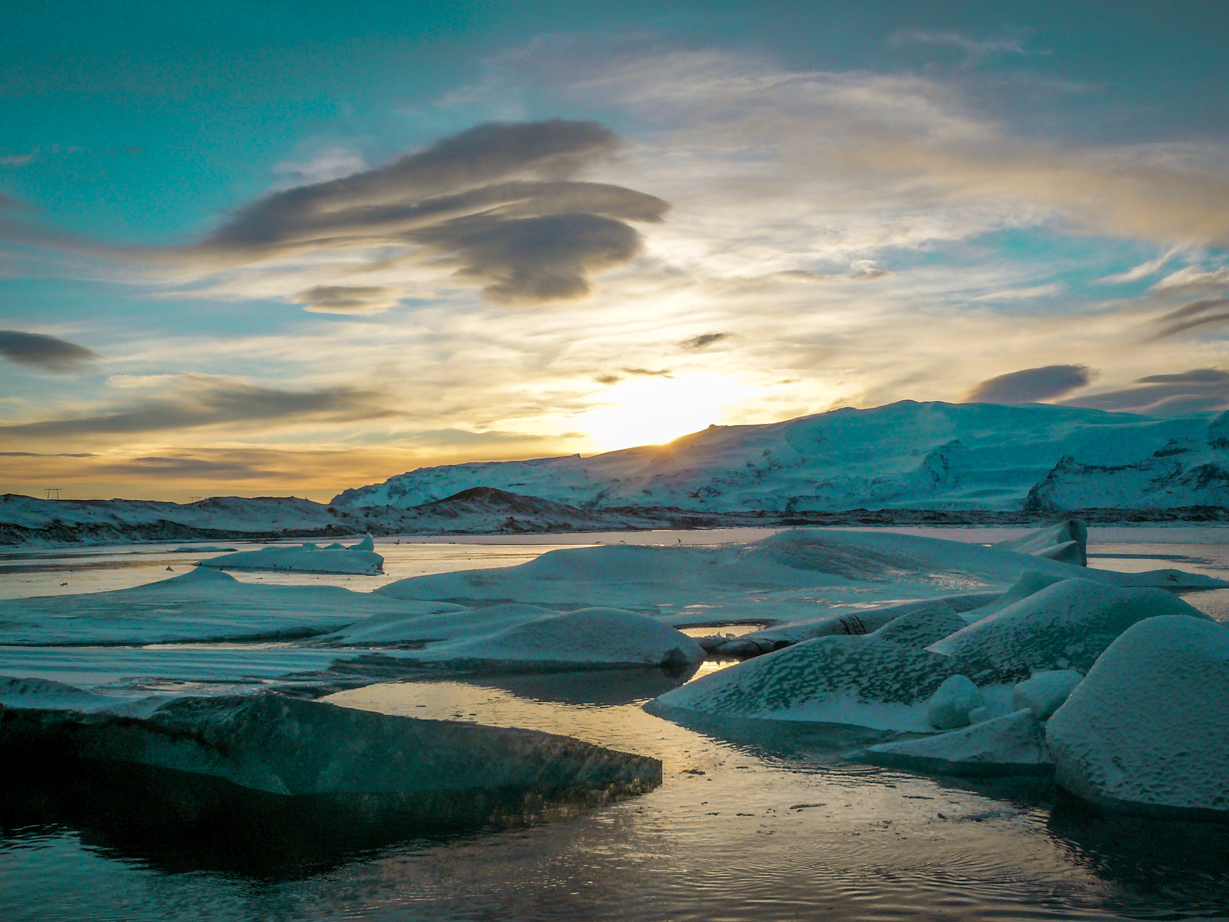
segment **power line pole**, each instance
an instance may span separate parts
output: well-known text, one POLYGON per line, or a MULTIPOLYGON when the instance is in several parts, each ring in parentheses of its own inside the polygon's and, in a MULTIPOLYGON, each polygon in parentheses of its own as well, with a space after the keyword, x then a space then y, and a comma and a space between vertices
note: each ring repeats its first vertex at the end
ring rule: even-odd
POLYGON ((53 492, 55 500, 60 500, 61 496, 61 488, 53 488, 47 487, 45 490, 47 500, 51 500, 53 492))

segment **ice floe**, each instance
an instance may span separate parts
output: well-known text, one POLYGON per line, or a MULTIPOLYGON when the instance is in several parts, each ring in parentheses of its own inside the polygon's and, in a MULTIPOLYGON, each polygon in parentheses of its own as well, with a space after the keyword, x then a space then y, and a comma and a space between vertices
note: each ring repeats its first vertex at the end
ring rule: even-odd
POLYGON ((184 698, 168 702, 143 719, 64 711, 15 710, 5 713, 0 729, 0 751, 6 759, 38 754, 150 766, 224 779, 244 788, 281 796, 334 795, 402 797, 461 791, 616 786, 633 791, 650 789, 661 782, 661 762, 542 732, 384 715, 273 694, 240 697, 184 698))
POLYGON ((1013 689, 1012 702, 1014 710, 1028 709, 1038 720, 1048 720, 1058 708, 1064 703, 1071 692, 1083 679, 1083 675, 1075 670, 1035 671, 1031 678, 1017 684, 1013 689))
POLYGON ((143 644, 215 640, 282 639, 328 633, 375 615, 421 615, 460 610, 457 605, 407 602, 331 586, 281 586, 241 583, 224 573, 206 569, 197 569, 176 577, 128 589, 76 595, 0 600, 0 645, 143 644))
POLYGON ((297 546, 269 546, 255 550, 228 554, 200 561, 199 566, 223 570, 286 571, 315 573, 374 575, 382 573, 383 557, 374 552, 374 539, 368 534, 357 544, 349 546, 336 543, 322 547, 309 541, 297 546))
POLYGON ((1006 550, 1015 551, 1082 566, 1087 566, 1087 526, 1083 521, 1076 519, 1068 519, 1060 524, 1039 530, 1015 539, 999 542, 993 546, 1006 550))
POLYGON ((1150 618, 1127 629, 1104 653, 1049 721, 1046 734, 1060 785, 1084 799, 1107 809, 1184 818, 1229 820, 1229 656, 1229 627, 1208 621, 1169 616, 1150 618))
POLYGON ((1017 773, 1049 772, 1052 768, 1043 728, 1031 712, 1026 709, 948 732, 927 737, 899 741, 871 746, 867 754, 869 760, 881 764, 921 771, 974 776, 1017 773))
POLYGON ((932 730, 928 715, 928 700, 948 678, 969 671, 964 664, 953 658, 868 637, 848 636, 826 636, 800 643, 702 677, 656 698, 651 706, 668 715, 671 709, 725 717, 789 720, 851 725, 874 729, 924 732, 932 730))
POLYGON ((1026 676, 1036 670, 1088 670, 1100 654, 1125 630, 1140 620, 1171 614, 1205 620, 1209 617, 1173 595, 1157 589, 1121 589, 1084 579, 1071 579, 1055 583, 929 646, 930 651, 960 658, 1001 672, 1006 676, 1026 676))
POLYGON ((928 724, 933 728, 939 730, 948 730, 967 726, 970 722, 970 713, 985 706, 985 701, 981 692, 971 680, 963 675, 953 675, 946 678, 927 702, 926 717, 928 724))

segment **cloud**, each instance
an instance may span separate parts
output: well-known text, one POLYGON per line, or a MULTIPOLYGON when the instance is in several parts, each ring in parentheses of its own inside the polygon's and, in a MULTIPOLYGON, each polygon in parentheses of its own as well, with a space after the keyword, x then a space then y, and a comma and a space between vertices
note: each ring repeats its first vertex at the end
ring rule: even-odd
POLYGON ((223 425, 261 424, 266 425, 306 419, 318 422, 349 422, 398 415, 379 405, 377 393, 341 386, 302 391, 290 391, 253 385, 233 380, 189 376, 181 393, 170 397, 140 401, 94 414, 73 416, 0 426, 0 438, 44 438, 129 435, 223 425))
MULTIPOLYGON (((392 248, 398 257, 383 256, 380 265, 387 266, 399 259, 424 260, 452 269, 453 279, 481 285, 488 300, 505 303, 531 303, 578 298, 588 293, 590 273, 629 261, 641 252, 641 235, 627 222, 658 223, 669 207, 662 199, 616 185, 579 181, 572 178, 583 168, 610 158, 625 145, 612 132, 596 123, 555 119, 543 122, 482 124, 376 169, 271 193, 240 208, 229 221, 200 243, 165 252, 207 267, 239 266, 285 257, 364 247, 392 248)), ((311 292, 349 287, 322 285, 311 292)), ((319 301, 308 299, 309 309, 321 309, 319 301)), ((371 303, 368 298, 333 298, 371 303)))
POLYGON ((680 345, 685 349, 695 351, 699 351, 719 342, 730 338, 733 334, 729 332, 710 332, 693 337, 683 341, 680 345))
POLYGON ((361 314, 376 313, 398 304, 398 298, 392 289, 382 286, 360 286, 320 285, 300 292, 293 296, 293 300, 303 304, 307 311, 318 313, 361 314))
POLYGON ((1159 416, 1184 415, 1189 413, 1219 411, 1229 408, 1229 371, 1213 368, 1201 368, 1178 373, 1152 375, 1139 378, 1135 383, 1139 386, 1080 397, 1069 401, 1064 401, 1064 405, 1159 416))
POLYGON ((12 361, 35 366, 58 373, 68 373, 76 370, 98 356, 92 350, 49 335, 10 330, 0 330, 0 354, 12 361))
POLYGON ((1162 268, 1178 251, 1171 250, 1153 260, 1142 263, 1124 272, 1103 277, 1095 281, 1101 284, 1123 284, 1135 282, 1154 274, 1162 268))
POLYGON ((1229 320, 1229 298, 1221 298, 1195 301, 1187 304, 1160 317, 1154 323, 1160 327, 1154 335, 1153 339, 1160 339, 1193 329, 1220 324, 1229 320))
POLYGON ((144 456, 97 466, 92 470, 97 473, 144 476, 159 478, 194 477, 207 477, 213 479, 263 479, 284 478, 288 471, 262 468, 244 460, 212 460, 190 456, 144 456))
POLYGON ((90 458, 97 457, 97 453, 43 453, 23 451, 0 451, 0 457, 57 457, 80 458, 90 458))
POLYGON ((0 209, 6 208, 15 210, 30 211, 34 210, 30 205, 20 200, 0 192, 0 209))
POLYGON ((626 374, 638 376, 645 376, 668 377, 671 373, 670 369, 650 369, 638 367, 627 367, 620 369, 626 374))
POLYGON ((954 47, 966 52, 973 58, 981 58, 994 54, 1015 54, 1022 55, 1026 53, 1021 40, 1012 38, 981 40, 973 39, 956 32, 948 31, 932 31, 913 29, 899 31, 893 34, 889 40, 892 45, 911 44, 924 44, 954 47))
POLYGON ((1169 275, 1157 282, 1151 290, 1155 292, 1182 292, 1219 291, 1229 287, 1229 266, 1208 271, 1196 266, 1188 266, 1169 275))
POLYGON ((964 397, 964 401, 1003 404, 1034 403, 1056 398, 1087 385, 1091 379, 1090 369, 1082 365, 1055 365, 1022 370, 994 377, 980 383, 964 397))

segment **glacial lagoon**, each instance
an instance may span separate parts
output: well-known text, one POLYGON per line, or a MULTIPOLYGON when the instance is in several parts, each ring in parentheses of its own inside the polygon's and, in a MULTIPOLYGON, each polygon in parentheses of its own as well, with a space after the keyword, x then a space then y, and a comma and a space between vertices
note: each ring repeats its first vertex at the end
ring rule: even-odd
MULTIPOLYGON (((544 731, 661 760, 664 783, 651 792, 606 803, 555 803, 522 813, 507 809, 467 828, 389 830, 364 842, 313 832, 309 816, 302 825, 212 831, 207 841, 147 820, 137 779, 126 787, 106 778, 78 779, 69 797, 58 779, 7 766, 0 801, 0 902, 6 919, 673 919, 1220 919, 1229 914, 1229 826, 1104 816, 1056 790, 1049 778, 1021 776, 971 782, 883 768, 847 758, 875 738, 869 732, 776 721, 669 722, 641 706, 689 677, 660 671, 625 669, 382 682, 333 692, 330 703, 382 713, 544 731), (258 852, 238 839, 260 834, 258 852)), ((379 541, 385 577, 235 573, 243 581, 369 589, 408 576, 520 564, 556 547, 598 543, 698 543, 756 540, 767 532, 730 531, 432 540, 379 541)), ((9 552, 0 556, 0 589, 8 598, 125 588, 180 574, 200 557, 174 546, 137 546, 9 552)), ((1090 566, 1128 572, 1167 567, 1229 579, 1229 531, 1214 527, 1093 528, 1089 544, 1090 566)), ((1022 532, 1002 529, 908 529, 913 532, 986 544, 1022 532)), ((1185 593, 1184 599, 1221 622, 1229 620, 1229 589, 1185 593)), ((707 660, 697 674, 724 668, 729 661, 707 660)))

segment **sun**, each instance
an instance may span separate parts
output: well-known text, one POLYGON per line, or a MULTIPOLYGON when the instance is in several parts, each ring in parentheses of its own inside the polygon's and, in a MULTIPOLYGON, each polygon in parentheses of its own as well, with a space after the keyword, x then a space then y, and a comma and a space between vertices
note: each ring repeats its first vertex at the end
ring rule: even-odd
POLYGON ((662 444, 722 421, 726 409, 744 400, 746 387, 727 377, 697 375, 693 376, 640 378, 621 381, 604 392, 602 403, 583 413, 576 421, 579 428, 589 436, 601 451, 645 445, 662 444))

